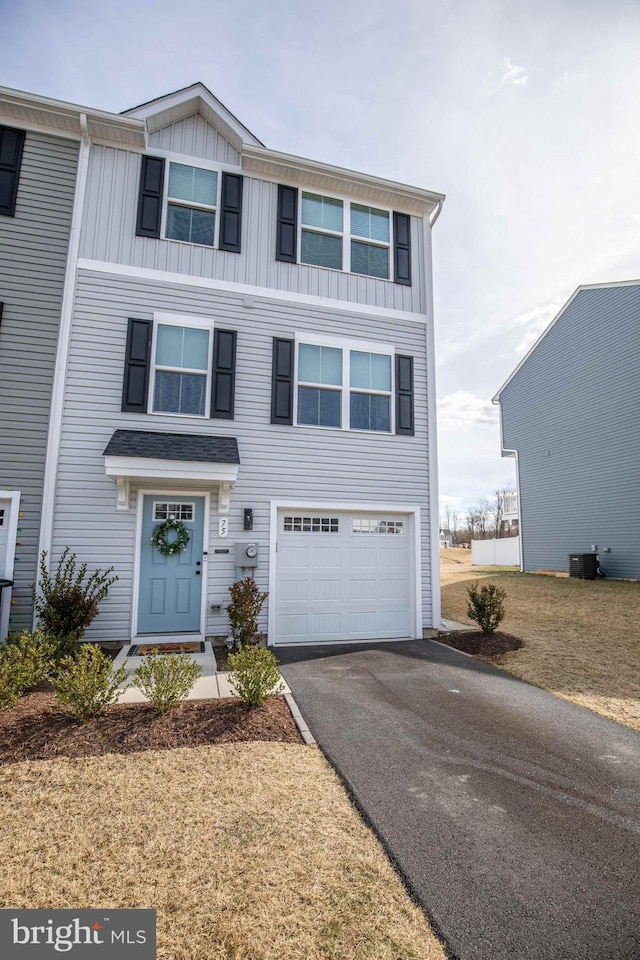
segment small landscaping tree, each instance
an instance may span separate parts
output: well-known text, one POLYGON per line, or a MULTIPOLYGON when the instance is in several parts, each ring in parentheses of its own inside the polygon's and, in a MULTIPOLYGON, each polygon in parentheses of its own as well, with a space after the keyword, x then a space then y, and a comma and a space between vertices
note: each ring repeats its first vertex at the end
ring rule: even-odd
POLYGON ((229 679, 241 699, 251 707, 258 706, 268 698, 278 695, 283 690, 282 680, 274 653, 265 647, 250 645, 242 647, 236 654, 230 654, 228 659, 229 679))
POLYGON ((135 671, 133 685, 139 689, 156 709, 163 713, 170 710, 187 697, 200 674, 200 666, 184 654, 159 655, 157 651, 153 651, 144 657, 143 662, 135 671))
POLYGON ((67 546, 62 554, 53 578, 47 568, 47 553, 43 552, 40 558, 40 593, 33 591, 34 603, 40 624, 56 645, 58 658, 71 653, 97 614, 99 604, 106 596, 109 588, 118 578, 111 567, 104 571, 96 570, 87 578, 87 564, 83 563, 76 570, 76 555, 67 546))
POLYGON ((227 607, 231 631, 234 637, 243 646, 250 644, 258 644, 264 639, 264 633, 258 633, 258 619, 263 605, 268 596, 267 592, 261 592, 252 576, 233 583, 228 589, 231 596, 231 602, 227 607))
POLYGON ((57 672, 53 678, 52 683, 57 699, 68 708, 73 715, 83 720, 99 715, 109 705, 117 701, 119 693, 119 687, 127 678, 127 672, 123 666, 114 672, 111 658, 93 644, 85 643, 75 656, 67 656, 61 660, 57 672))
POLYGON ((487 584, 478 589, 478 580, 467 589, 469 599, 467 614, 471 619, 478 623, 483 633, 492 634, 500 623, 504 619, 505 613, 503 602, 507 595, 503 589, 493 584, 487 584))

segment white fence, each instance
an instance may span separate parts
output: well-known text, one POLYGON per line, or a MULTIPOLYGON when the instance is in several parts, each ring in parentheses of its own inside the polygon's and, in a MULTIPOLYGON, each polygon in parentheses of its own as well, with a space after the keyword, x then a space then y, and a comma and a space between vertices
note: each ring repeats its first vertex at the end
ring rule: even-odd
POLYGON ((496 539, 476 540, 471 541, 472 555, 472 565, 493 566, 511 566, 520 564, 520 536, 496 539))

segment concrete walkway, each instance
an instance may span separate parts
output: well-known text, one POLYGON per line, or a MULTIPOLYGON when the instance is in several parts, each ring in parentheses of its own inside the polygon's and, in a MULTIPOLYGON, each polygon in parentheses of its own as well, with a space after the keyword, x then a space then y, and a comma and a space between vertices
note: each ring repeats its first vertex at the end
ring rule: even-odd
POLYGON ((282 671, 313 735, 341 775, 455 959, 478 960, 634 960, 640 957, 640 901, 638 879, 640 856, 640 737, 635 732, 528 685, 441 644, 423 640, 361 646, 278 649, 282 671))
MULTIPOLYGON (((229 680, 228 673, 218 671, 214 653, 210 642, 205 640, 205 652, 201 654, 181 654, 199 665, 201 672, 186 700, 218 698, 228 698, 238 696, 229 680)), ((144 657, 128 656, 131 645, 125 645, 114 660, 114 669, 124 665, 130 678, 143 661, 144 657)), ((128 679, 122 686, 118 702, 127 703, 146 702, 147 698, 128 679)), ((290 693, 288 685, 283 680, 284 686, 283 693, 290 693)))

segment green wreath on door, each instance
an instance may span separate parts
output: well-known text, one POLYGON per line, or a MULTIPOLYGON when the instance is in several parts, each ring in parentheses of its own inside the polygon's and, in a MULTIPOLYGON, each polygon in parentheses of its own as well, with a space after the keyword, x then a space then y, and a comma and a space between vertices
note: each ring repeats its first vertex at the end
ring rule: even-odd
POLYGON ((176 519, 167 519, 156 526, 150 540, 151 544, 164 556, 174 556, 183 552, 186 548, 190 540, 190 534, 183 522, 176 519), (176 539, 169 540, 168 535, 170 531, 176 531, 178 535, 176 539))

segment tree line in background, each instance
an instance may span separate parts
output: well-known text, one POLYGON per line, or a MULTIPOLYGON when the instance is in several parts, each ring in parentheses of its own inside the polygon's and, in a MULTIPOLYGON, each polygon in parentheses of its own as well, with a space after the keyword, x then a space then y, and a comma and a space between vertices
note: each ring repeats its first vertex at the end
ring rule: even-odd
POLYGON ((490 539, 517 536, 519 532, 517 520, 505 520, 505 502, 515 497, 515 490, 512 488, 496 489, 491 498, 482 498, 474 505, 469 507, 464 514, 459 514, 448 505, 444 507, 440 523, 442 534, 451 541, 451 545, 461 545, 468 546, 472 540, 490 539))

